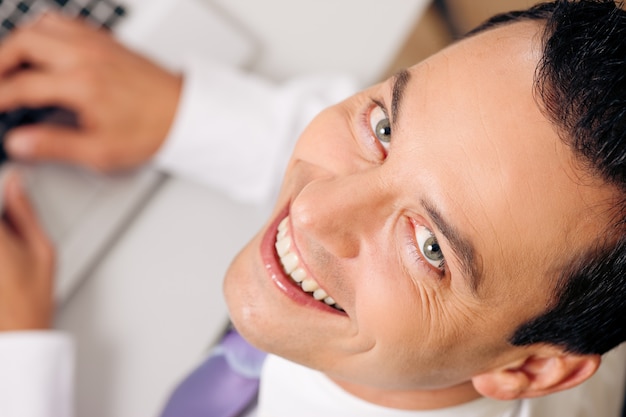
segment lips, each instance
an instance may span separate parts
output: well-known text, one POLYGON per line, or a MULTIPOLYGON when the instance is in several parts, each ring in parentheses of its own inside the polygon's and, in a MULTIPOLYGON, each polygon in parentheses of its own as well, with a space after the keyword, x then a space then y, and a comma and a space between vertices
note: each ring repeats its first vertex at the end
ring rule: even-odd
POLYGON ((297 304, 326 312, 345 315, 345 311, 338 305, 331 295, 326 292, 313 277, 301 260, 297 249, 293 243, 293 236, 289 229, 290 222, 287 207, 277 217, 267 230, 262 240, 261 247, 261 255, 267 274, 278 290, 297 304))

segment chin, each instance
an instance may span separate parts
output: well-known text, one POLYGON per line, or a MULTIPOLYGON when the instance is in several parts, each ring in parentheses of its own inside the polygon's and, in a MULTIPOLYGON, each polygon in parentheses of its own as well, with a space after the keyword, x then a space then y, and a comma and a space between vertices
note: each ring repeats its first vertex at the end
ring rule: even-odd
POLYGON ((254 329, 259 327, 257 321, 263 317, 262 309, 259 305, 260 301, 258 294, 258 286, 253 279, 254 275, 258 275, 260 271, 256 271, 253 263, 251 260, 253 253, 252 246, 256 238, 237 255, 229 267, 226 273, 223 286, 223 290, 231 321, 240 334, 255 346, 260 347, 253 341, 259 338, 254 337, 254 329))
POLYGON ((278 306, 270 298, 271 293, 270 282, 266 277, 265 269, 258 255, 258 250, 260 242, 260 237, 256 236, 235 258, 228 269, 224 281, 223 290, 231 321, 239 333, 251 344, 257 348, 267 352, 280 354, 274 347, 275 342, 285 330, 281 328, 286 324, 277 319, 280 313, 278 306))

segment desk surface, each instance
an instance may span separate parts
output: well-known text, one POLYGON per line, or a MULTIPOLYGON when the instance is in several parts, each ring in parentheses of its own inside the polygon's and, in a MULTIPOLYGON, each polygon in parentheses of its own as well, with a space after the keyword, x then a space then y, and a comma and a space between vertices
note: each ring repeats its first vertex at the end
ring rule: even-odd
POLYGON ((60 311, 57 327, 73 333, 77 342, 77 375, 76 379, 77 417, 138 417, 155 415, 175 382, 199 361, 213 339, 223 328, 227 314, 221 291, 222 277, 231 259, 260 227, 269 210, 235 203, 204 187, 169 177, 144 210, 60 311))

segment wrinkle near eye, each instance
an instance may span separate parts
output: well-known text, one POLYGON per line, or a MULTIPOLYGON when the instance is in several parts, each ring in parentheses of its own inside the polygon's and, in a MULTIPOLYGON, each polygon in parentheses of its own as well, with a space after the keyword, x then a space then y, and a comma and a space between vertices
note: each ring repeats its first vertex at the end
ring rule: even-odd
POLYGON ((425 335, 427 341, 431 333, 439 340, 444 354, 446 349, 451 349, 456 348, 461 335, 465 333, 468 328, 479 326, 486 321, 472 313, 473 310, 461 299, 452 295, 440 293, 435 289, 432 290, 425 290, 421 295, 420 300, 423 305, 422 311, 424 322, 429 323, 428 331, 425 335))
POLYGON ((421 337, 425 343, 433 337, 438 338, 443 330, 443 325, 446 321, 444 313, 445 309, 433 288, 429 289, 422 285, 418 285, 418 300, 422 317, 419 321, 423 323, 429 323, 424 328, 420 329, 421 337))

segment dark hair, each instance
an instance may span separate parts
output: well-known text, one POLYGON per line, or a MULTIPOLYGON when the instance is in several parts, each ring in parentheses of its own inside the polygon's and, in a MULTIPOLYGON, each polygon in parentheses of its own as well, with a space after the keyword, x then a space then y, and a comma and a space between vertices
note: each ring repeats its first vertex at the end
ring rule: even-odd
POLYGON ((593 175, 614 186, 620 195, 613 204, 614 220, 586 252, 576 256, 557 278, 552 303, 545 312, 516 329, 509 341, 515 345, 546 343, 562 346, 569 351, 582 354, 602 354, 626 340, 626 12, 612 0, 559 0, 552 2, 539 4, 524 11, 511 12, 495 16, 468 34, 472 35, 503 24, 524 20, 544 20, 543 54, 535 75, 536 93, 547 114, 584 168, 593 175))

